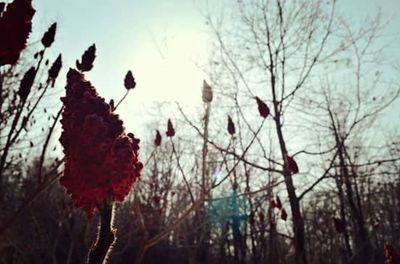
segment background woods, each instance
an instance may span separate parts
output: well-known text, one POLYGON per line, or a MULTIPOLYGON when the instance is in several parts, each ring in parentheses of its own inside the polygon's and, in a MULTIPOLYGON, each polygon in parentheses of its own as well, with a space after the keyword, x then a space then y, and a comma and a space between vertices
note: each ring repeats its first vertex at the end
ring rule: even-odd
MULTIPOLYGON (((209 63, 200 67, 208 77, 193 94, 203 101, 192 110, 180 103, 168 103, 148 111, 158 113, 149 117, 140 142, 140 160, 144 166, 139 180, 124 201, 116 205, 114 219, 116 241, 108 258, 109 263, 382 263, 400 263, 400 179, 399 94, 400 90, 398 54, 387 54, 385 30, 387 23, 379 13, 362 24, 350 23, 341 12, 340 4, 335 1, 250 1, 232 1, 221 14, 216 6, 208 5, 204 15, 211 39, 209 63)), ((6 4, 0 2, 0 211, 0 263, 84 263, 96 237, 100 216, 96 211, 92 218, 75 205, 59 182, 64 173, 64 157, 60 143, 62 104, 59 98, 65 94, 65 76, 68 68, 77 68, 87 80, 91 78, 89 71, 97 66, 96 46, 82 47, 82 58, 67 59, 75 64, 65 66, 63 55, 51 52, 58 39, 56 22, 36 39, 29 37, 35 12, 29 0, 15 0, 6 4)), ((108 98, 110 112, 122 115, 123 108, 141 87, 134 71, 128 71, 118 86, 125 90, 120 98, 108 98)))

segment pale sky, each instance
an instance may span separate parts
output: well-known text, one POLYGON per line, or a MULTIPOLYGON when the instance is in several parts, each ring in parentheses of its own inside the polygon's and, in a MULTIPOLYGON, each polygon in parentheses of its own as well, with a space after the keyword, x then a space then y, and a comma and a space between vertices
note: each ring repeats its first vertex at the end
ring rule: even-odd
MULTIPOLYGON (((96 43, 97 55, 93 69, 86 76, 95 86, 100 94, 108 100, 112 98, 117 101, 124 95, 123 79, 127 70, 132 70, 137 82, 137 86, 118 110, 128 129, 140 134, 139 127, 149 120, 144 119, 149 108, 156 102, 172 102, 176 101, 189 106, 201 106, 200 88, 203 80, 208 77, 195 64, 206 65, 210 37, 203 17, 205 1, 199 0, 56 0, 33 0, 35 10, 33 34, 29 40, 38 40, 52 22, 58 22, 56 41, 50 51, 54 58, 62 51, 63 57, 63 76, 69 67, 74 67, 76 59, 80 59, 81 55, 91 44, 96 43)), ((394 17, 387 30, 387 34, 397 36, 392 46, 394 52, 399 52, 400 40, 399 34, 400 0, 348 0, 339 2, 342 11, 355 23, 368 14, 373 14, 380 6, 385 18, 394 17)), ((65 84, 63 77, 56 82, 58 89, 63 89, 65 84)), ((224 2, 229 3, 236 1, 231 0, 209 0, 210 4, 224 2)), ((168 115, 168 111, 162 114, 168 115)))
MULTIPOLYGON (((197 64, 205 64, 207 60, 207 38, 205 21, 200 14, 198 7, 195 2, 178 0, 158 1, 154 0, 146 1, 124 0, 120 1, 102 0, 91 1, 71 0, 66 1, 34 0, 34 6, 37 11, 34 18, 34 25, 32 39, 40 39, 41 35, 52 22, 56 21, 58 25, 56 40, 50 52, 54 57, 61 51, 63 55, 63 77, 69 66, 74 68, 75 62, 91 44, 96 43, 96 58, 93 69, 86 76, 95 86, 99 93, 108 100, 112 98, 117 102, 125 92, 123 84, 123 78, 128 70, 132 70, 137 85, 117 111, 122 117, 127 128, 134 131, 146 121, 142 118, 156 102, 173 102, 177 101, 189 105, 201 105, 201 98, 200 89, 203 79, 207 78, 206 74, 198 68, 197 64)), ((65 84, 64 79, 59 79, 57 86, 62 90, 65 84)))

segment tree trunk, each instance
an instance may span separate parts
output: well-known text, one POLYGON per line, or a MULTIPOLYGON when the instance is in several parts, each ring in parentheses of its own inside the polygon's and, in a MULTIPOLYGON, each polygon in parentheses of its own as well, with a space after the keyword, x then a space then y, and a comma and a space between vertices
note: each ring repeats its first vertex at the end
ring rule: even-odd
POLYGON ((282 159, 284 162, 284 167, 283 174, 285 182, 290 204, 293 221, 294 242, 295 250, 295 257, 296 263, 301 264, 307 263, 306 255, 305 236, 305 232, 304 221, 301 214, 300 205, 300 201, 296 194, 292 179, 291 173, 288 167, 286 160, 287 150, 283 134, 280 119, 280 113, 278 110, 278 104, 274 97, 275 121, 278 138, 281 151, 282 159))

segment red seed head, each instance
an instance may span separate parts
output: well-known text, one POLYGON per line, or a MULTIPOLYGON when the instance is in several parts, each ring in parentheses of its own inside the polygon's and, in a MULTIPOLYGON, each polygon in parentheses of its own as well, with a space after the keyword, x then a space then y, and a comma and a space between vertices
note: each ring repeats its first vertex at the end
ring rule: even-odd
POLYGON ((32 18, 35 12, 35 11, 32 7, 32 0, 15 0, 7 5, 6 11, 1 14, 0 21, 0 66, 8 64, 15 65, 19 57, 21 52, 26 46, 26 42, 31 31, 32 25, 32 18))
POLYGON ((96 55, 95 56, 96 48, 94 43, 93 45, 88 48, 83 54, 80 63, 77 59, 76 63, 76 67, 82 72, 88 71, 92 69, 93 67, 93 63, 95 59, 96 55))
POLYGON ((265 216, 263 212, 259 212, 259 218, 261 223, 263 223, 265 219, 265 216))
POLYGON ((280 199, 279 196, 276 196, 276 206, 278 209, 282 209, 282 204, 280 199))
POLYGON ((273 209, 277 206, 276 205, 275 201, 271 198, 269 201, 269 207, 273 209))
POLYGON ((173 137, 175 135, 175 131, 173 127, 172 123, 170 119, 168 119, 167 127, 166 136, 169 137, 173 137))
POLYGON ((213 97, 213 92, 211 87, 204 79, 203 82, 203 86, 202 95, 202 99, 204 103, 210 103, 212 101, 213 97))
POLYGON ((155 146, 160 146, 162 141, 162 138, 160 133, 159 130, 156 130, 156 134, 154 142, 155 146))
POLYGON ((154 203, 157 207, 160 206, 161 198, 160 196, 156 195, 153 197, 153 201, 154 203))
POLYGON ((260 98, 256 96, 255 98, 258 106, 258 110, 261 117, 265 118, 269 115, 270 111, 268 107, 260 98))
POLYGON ((54 87, 55 81, 57 78, 59 73, 62 66, 62 58, 61 53, 54 62, 50 68, 48 72, 48 76, 47 83, 51 83, 51 86, 54 87))
POLYGON ((109 103, 110 107, 110 110, 113 111, 115 110, 115 103, 113 99, 110 99, 109 103))
POLYGON ((58 23, 53 23, 50 27, 44 34, 41 40, 43 46, 47 48, 51 46, 54 41, 55 37, 56 30, 57 24, 58 23))
POLYGON ((125 135, 123 124, 119 117, 111 111, 110 105, 106 103, 104 99, 98 95, 94 87, 84 79, 82 74, 71 68, 67 75, 66 96, 61 99, 64 105, 61 122, 63 130, 60 140, 64 148, 65 160, 65 170, 60 182, 67 190, 77 206, 83 208, 89 216, 93 215, 95 207, 102 204, 110 197, 116 201, 123 201, 124 197, 129 193, 134 183, 138 180, 143 164, 138 160, 139 140, 132 134, 125 135))
POLYGON ((336 232, 341 233, 343 233, 345 230, 345 225, 343 221, 339 218, 334 217, 332 218, 333 222, 336 232))
POLYGON ((400 262, 400 255, 395 249, 392 245, 388 244, 385 244, 384 247, 385 264, 399 264, 400 262))
POLYGON ((229 134, 233 136, 235 133, 235 126, 230 116, 228 114, 228 122, 227 129, 229 134))
POLYGON ((280 216, 282 220, 286 221, 287 219, 287 214, 285 209, 283 207, 280 212, 280 216))
POLYGON ((136 84, 135 80, 131 71, 129 70, 126 75, 124 81, 124 85, 127 90, 129 90, 135 88, 136 84))
POLYGON ((299 169, 297 164, 295 160, 290 156, 286 154, 285 156, 286 162, 287 167, 292 174, 295 174, 299 172, 299 169))
POLYGON ((36 71, 35 67, 31 67, 25 74, 22 80, 21 79, 20 87, 17 93, 20 97, 22 101, 25 101, 27 98, 30 92, 36 75, 36 71))
POLYGON ((256 225, 255 224, 255 216, 254 211, 251 211, 248 217, 249 224, 252 226, 256 225))

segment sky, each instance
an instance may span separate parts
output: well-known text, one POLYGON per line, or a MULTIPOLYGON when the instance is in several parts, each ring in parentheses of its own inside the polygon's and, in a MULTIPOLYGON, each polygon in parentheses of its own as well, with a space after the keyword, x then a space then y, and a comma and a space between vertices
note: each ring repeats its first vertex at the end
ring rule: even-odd
MULTIPOLYGON (((108 100, 112 98, 117 101, 124 95, 123 78, 128 70, 132 70, 138 84, 118 110, 129 131, 138 131, 139 135, 144 132, 143 126, 150 121, 147 117, 159 119, 150 115, 156 104, 176 102, 188 107, 201 106, 201 87, 203 79, 207 79, 207 75, 201 68, 207 64, 210 44, 210 39, 204 17, 205 0, 90 0, 32 0, 36 11, 31 40, 38 40, 51 23, 56 22, 58 26, 56 40, 48 55, 54 58, 61 52, 63 56, 63 77, 69 67, 74 67, 75 62, 90 45, 96 44, 97 52, 94 67, 86 76, 97 89, 100 94, 108 100)), ((343 0, 339 1, 340 9, 353 23, 362 23, 362 17, 374 14, 380 7, 384 18, 392 19, 385 32, 393 38, 391 50, 399 53, 400 39, 400 0, 343 0)), ((224 3, 228 5, 234 0, 208 0, 211 5, 224 3)), ((170 114, 168 109, 161 104, 160 111, 164 116, 170 114)), ((57 87, 64 88, 65 78, 58 79, 57 87)))
MULTIPOLYGON (((117 101, 124 95, 125 91, 123 80, 127 71, 131 70, 136 80, 137 85, 117 111, 123 119, 127 127, 134 131, 144 124, 143 116, 149 114, 157 103, 177 101, 187 105, 201 105, 201 87, 203 79, 207 78, 206 74, 199 68, 207 62, 208 35, 206 33, 205 23, 195 2, 178 0, 158 1, 154 0, 146 1, 125 0, 119 1, 100 0, 92 1, 82 1, 72 0, 65 1, 37 0, 33 2, 36 10, 32 39, 40 39, 41 35, 51 23, 57 21, 57 31, 56 40, 48 55, 56 57, 60 51, 63 57, 63 70, 67 71, 68 67, 74 67, 75 62, 90 45, 96 44, 96 58, 93 69, 85 76, 96 88, 100 94, 108 100, 112 98, 117 101)), ((58 87, 63 88, 65 81, 61 78, 58 82, 58 87)))

